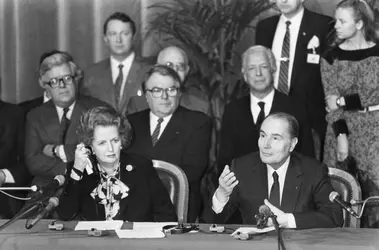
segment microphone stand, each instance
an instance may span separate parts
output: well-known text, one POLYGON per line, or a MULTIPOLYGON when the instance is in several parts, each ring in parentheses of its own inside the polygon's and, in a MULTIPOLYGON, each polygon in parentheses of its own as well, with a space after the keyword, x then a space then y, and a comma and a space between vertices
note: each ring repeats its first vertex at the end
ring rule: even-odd
POLYGON ((278 250, 283 249, 281 250, 286 250, 282 236, 280 226, 279 228, 279 223, 277 221, 277 216, 273 214, 269 216, 272 220, 275 228, 277 232, 278 237, 277 238, 278 246, 278 250))
POLYGON ((42 209, 45 199, 42 200, 38 201, 31 205, 24 208, 16 214, 13 218, 2 225, 0 227, 0 231, 12 224, 19 219, 23 219, 22 218, 27 216, 33 212, 34 212, 35 215, 37 213, 42 209))

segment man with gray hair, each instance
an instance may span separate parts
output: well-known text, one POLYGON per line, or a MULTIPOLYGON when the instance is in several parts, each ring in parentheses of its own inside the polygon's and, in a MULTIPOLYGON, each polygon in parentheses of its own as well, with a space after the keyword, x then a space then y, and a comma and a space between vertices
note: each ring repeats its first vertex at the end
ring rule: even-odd
POLYGON ((56 53, 56 52, 44 58, 40 65, 39 74, 39 84, 51 98, 49 101, 30 111, 27 116, 26 127, 25 157, 26 165, 30 172, 34 177, 32 184, 44 185, 58 175, 64 174, 66 170, 66 163, 72 161, 74 157, 75 148, 78 143, 76 129, 79 123, 79 119, 83 112, 93 107, 107 105, 95 98, 78 95, 78 84, 82 77, 82 72, 73 61, 71 56, 67 53, 56 53))
POLYGON ((220 174, 226 165, 229 165, 233 159, 258 150, 258 139, 260 126, 265 117, 274 112, 286 112, 296 117, 300 124, 299 142, 295 149, 305 155, 314 156, 313 142, 310 128, 304 107, 298 104, 285 95, 274 89, 273 79, 276 69, 275 57, 270 49, 263 46, 252 46, 243 53, 242 72, 243 77, 250 90, 249 95, 232 102, 225 107, 222 121, 220 149, 218 159, 218 169, 220 174))

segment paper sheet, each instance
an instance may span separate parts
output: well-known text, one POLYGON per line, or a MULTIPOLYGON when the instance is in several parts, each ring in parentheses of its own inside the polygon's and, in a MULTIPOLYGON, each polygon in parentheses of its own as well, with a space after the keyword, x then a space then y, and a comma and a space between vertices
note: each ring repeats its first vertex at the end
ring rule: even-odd
POLYGON ((170 225, 178 225, 178 222, 134 222, 133 225, 133 229, 139 229, 143 228, 158 229, 162 230, 163 226, 170 225))
POLYGON ((238 232, 240 233, 257 234, 264 233, 276 230, 274 226, 269 226, 271 227, 266 227, 262 229, 258 229, 257 227, 243 227, 239 228, 231 234, 231 236, 235 236, 238 232))
POLYGON ((98 230, 114 230, 121 229, 123 222, 122 220, 117 220, 113 221, 79 221, 74 230, 76 231, 83 230, 90 230, 94 228, 98 230))
POLYGON ((117 235, 120 239, 127 238, 164 238, 165 236, 165 234, 160 230, 156 228, 151 228, 145 227, 147 228, 142 228, 130 230, 115 230, 115 231, 117 235))

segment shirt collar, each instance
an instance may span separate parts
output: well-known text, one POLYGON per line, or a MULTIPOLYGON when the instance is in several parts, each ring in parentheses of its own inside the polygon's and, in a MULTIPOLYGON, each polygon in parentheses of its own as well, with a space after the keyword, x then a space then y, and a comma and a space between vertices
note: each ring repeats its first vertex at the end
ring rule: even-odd
MULTIPOLYGON (((150 120, 152 120, 156 122, 157 122, 159 118, 162 118, 160 117, 159 117, 154 114, 152 113, 154 112, 150 112, 150 120)), ((165 120, 164 121, 170 120, 173 114, 171 114, 165 117, 161 117, 165 120)))
POLYGON ((250 92, 251 102, 257 104, 258 104, 258 102, 270 103, 270 105, 273 101, 274 96, 274 92, 275 94, 274 87, 271 92, 262 99, 260 99, 255 96, 250 92))
POLYGON ((120 62, 114 58, 115 57, 110 56, 111 67, 115 68, 119 68, 117 67, 121 64, 124 65, 124 69, 126 65, 131 65, 131 64, 135 57, 135 52, 132 52, 132 53, 121 62, 120 62))
POLYGON ((267 172, 268 176, 272 176, 273 172, 276 171, 279 176, 283 176, 282 175, 286 174, 289 164, 290 160, 290 155, 285 162, 276 170, 268 164, 266 164, 267 168, 267 172))
POLYGON ((290 19, 286 18, 283 14, 280 16, 280 18, 279 22, 281 22, 285 24, 287 20, 291 21, 291 25, 300 25, 302 19, 304 14, 304 8, 301 8, 303 9, 299 11, 295 16, 290 19))
MULTIPOLYGON (((76 101, 75 101, 68 107, 69 109, 69 113, 71 110, 72 112, 75 105, 76 101)), ((62 107, 56 106, 55 106, 58 112, 64 113, 62 112, 64 112, 62 107)))
POLYGON ((45 103, 49 101, 51 99, 47 96, 47 92, 45 91, 44 90, 43 97, 43 103, 45 103))

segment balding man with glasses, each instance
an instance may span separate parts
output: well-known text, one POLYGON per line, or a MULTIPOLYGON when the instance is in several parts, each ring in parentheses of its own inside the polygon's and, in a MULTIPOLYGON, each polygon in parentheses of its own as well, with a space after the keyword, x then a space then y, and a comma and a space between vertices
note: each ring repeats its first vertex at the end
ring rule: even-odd
MULTIPOLYGON (((189 82, 188 75, 190 71, 189 61, 187 56, 184 50, 179 47, 175 46, 168 46, 160 51, 157 57, 157 64, 165 65, 173 69, 179 76, 183 84, 180 101, 180 105, 189 109, 192 110, 200 111, 208 115, 212 114, 211 113, 210 108, 210 103, 206 100, 202 98, 196 93, 190 93, 189 87, 190 83, 189 82)), ((129 102, 127 109, 127 114, 131 114, 148 108, 148 105, 144 96, 137 96, 132 97, 129 102)))
POLYGON ((85 111, 93 107, 108 105, 103 102, 91 97, 81 96, 77 95, 78 84, 82 76, 82 72, 74 63, 71 56, 66 52, 55 51, 44 58, 40 65, 39 72, 39 83, 51 99, 40 106, 30 111, 27 116, 26 128, 25 157, 27 168, 34 177, 32 183, 41 186, 52 180, 57 175, 65 174, 66 168, 66 163, 73 161, 75 149, 78 142, 78 138, 76 134, 76 130, 79 124, 79 118, 85 111))
POLYGON ((131 146, 127 150, 129 152, 147 156, 152 159, 167 161, 180 167, 186 173, 190 187, 188 214, 188 222, 194 222, 199 215, 201 207, 200 184, 201 178, 207 166, 209 153, 212 125, 211 118, 199 111, 193 111, 183 107, 179 104, 182 93, 182 81, 179 75, 171 67, 164 65, 155 65, 146 76, 142 87, 149 109, 138 112, 127 117, 132 126, 134 134, 131 146))

